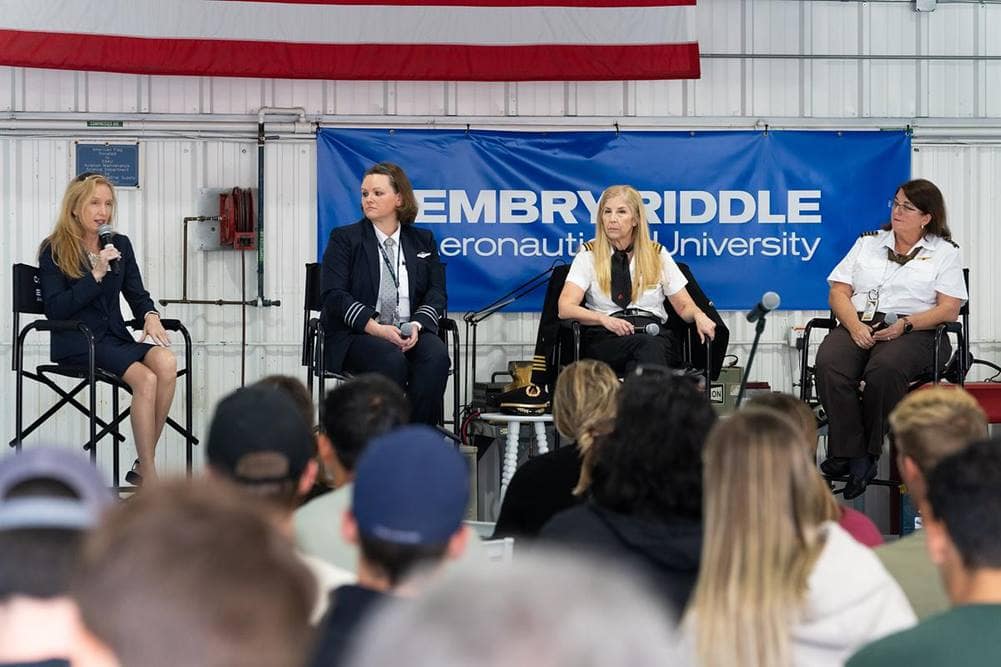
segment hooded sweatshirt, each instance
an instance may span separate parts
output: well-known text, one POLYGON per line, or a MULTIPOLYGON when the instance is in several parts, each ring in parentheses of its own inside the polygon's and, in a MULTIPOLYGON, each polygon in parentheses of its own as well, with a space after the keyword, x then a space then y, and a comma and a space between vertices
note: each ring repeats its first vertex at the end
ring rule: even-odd
POLYGON ((702 541, 702 527, 699 521, 671 517, 658 519, 621 514, 601 507, 592 501, 559 513, 542 528, 540 539, 552 544, 589 549, 627 567, 632 566, 641 574, 649 578, 658 589, 667 606, 679 617, 688 601, 697 577, 702 541))

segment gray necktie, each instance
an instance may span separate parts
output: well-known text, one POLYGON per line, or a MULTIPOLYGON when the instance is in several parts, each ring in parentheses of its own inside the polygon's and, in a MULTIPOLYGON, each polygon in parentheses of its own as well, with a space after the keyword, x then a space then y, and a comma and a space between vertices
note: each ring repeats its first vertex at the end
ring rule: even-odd
POLYGON ((398 301, 398 291, 389 264, 396 266, 395 240, 388 238, 382 243, 386 254, 381 257, 381 275, 378 306, 379 314, 379 322, 383 324, 396 324, 398 317, 397 311, 398 301), (389 262, 385 261, 388 256, 389 262))

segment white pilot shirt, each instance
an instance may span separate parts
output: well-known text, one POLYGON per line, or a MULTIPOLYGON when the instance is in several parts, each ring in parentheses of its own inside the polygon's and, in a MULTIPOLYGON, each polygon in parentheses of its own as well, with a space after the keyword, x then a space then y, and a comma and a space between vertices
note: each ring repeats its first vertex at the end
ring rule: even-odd
POLYGON ((927 311, 935 306, 938 293, 967 301, 968 295, 962 272, 962 260, 960 250, 950 242, 929 233, 917 245, 920 249, 915 257, 904 265, 888 260, 887 248, 894 249, 895 239, 893 231, 880 231, 876 235, 862 235, 826 279, 831 283, 837 282, 851 285, 853 290, 852 303, 857 311, 864 312, 870 292, 878 290, 878 311, 906 315, 927 311))
MULTIPOLYGON (((638 297, 634 294, 628 307, 647 311, 659 318, 662 324, 667 322, 668 316, 663 303, 665 298, 673 295, 686 286, 687 280, 665 248, 661 245, 660 256, 662 268, 660 281, 654 286, 643 291, 638 297)), ((593 252, 582 246, 573 261, 566 280, 583 289, 585 293, 585 306, 589 309, 608 315, 623 310, 620 306, 613 301, 608 293, 601 291, 595 273, 593 252)), ((634 269, 635 257, 630 262, 630 276, 634 269)))
MULTIPOLYGON (((394 252, 387 252, 390 262, 397 274, 399 282, 398 291, 398 308, 397 312, 400 323, 409 321, 410 313, 409 280, 405 257, 402 253, 400 242, 400 225, 391 237, 384 234, 378 227, 373 224, 373 228, 376 234, 378 243, 382 246, 387 238, 393 238, 395 243, 394 252)), ((377 248, 377 257, 380 268, 380 288, 377 293, 381 292, 381 284, 384 279, 383 262, 382 252, 377 248)))

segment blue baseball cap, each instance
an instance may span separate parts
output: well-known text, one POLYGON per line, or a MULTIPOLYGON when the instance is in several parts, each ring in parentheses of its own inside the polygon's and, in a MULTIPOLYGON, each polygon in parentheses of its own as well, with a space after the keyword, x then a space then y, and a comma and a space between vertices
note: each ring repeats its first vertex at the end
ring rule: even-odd
POLYGON ((444 545, 460 527, 469 501, 469 470, 466 462, 453 445, 434 429, 423 425, 409 425, 374 438, 365 450, 356 468, 353 486, 352 512, 361 535, 391 543, 405 545, 444 545))

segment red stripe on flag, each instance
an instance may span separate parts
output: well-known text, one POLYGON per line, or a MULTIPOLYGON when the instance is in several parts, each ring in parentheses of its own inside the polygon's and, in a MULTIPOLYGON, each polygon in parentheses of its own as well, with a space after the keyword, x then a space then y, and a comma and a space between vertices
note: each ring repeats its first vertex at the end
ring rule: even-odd
POLYGON ((475 81, 609 80, 699 78, 700 72, 698 43, 639 45, 523 45, 499 46, 416 44, 308 44, 271 42, 141 38, 0 30, 0 51, 4 63, 12 66, 150 74, 252 77, 374 80, 452 80, 475 81))
POLYGON ((698 0, 493 0, 478 0, 474 3, 469 0, 389 0, 382 2, 375 0, 216 0, 231 2, 277 2, 283 4, 304 4, 335 5, 398 6, 447 6, 478 7, 564 7, 588 9, 595 8, 689 6, 695 6, 698 0))

